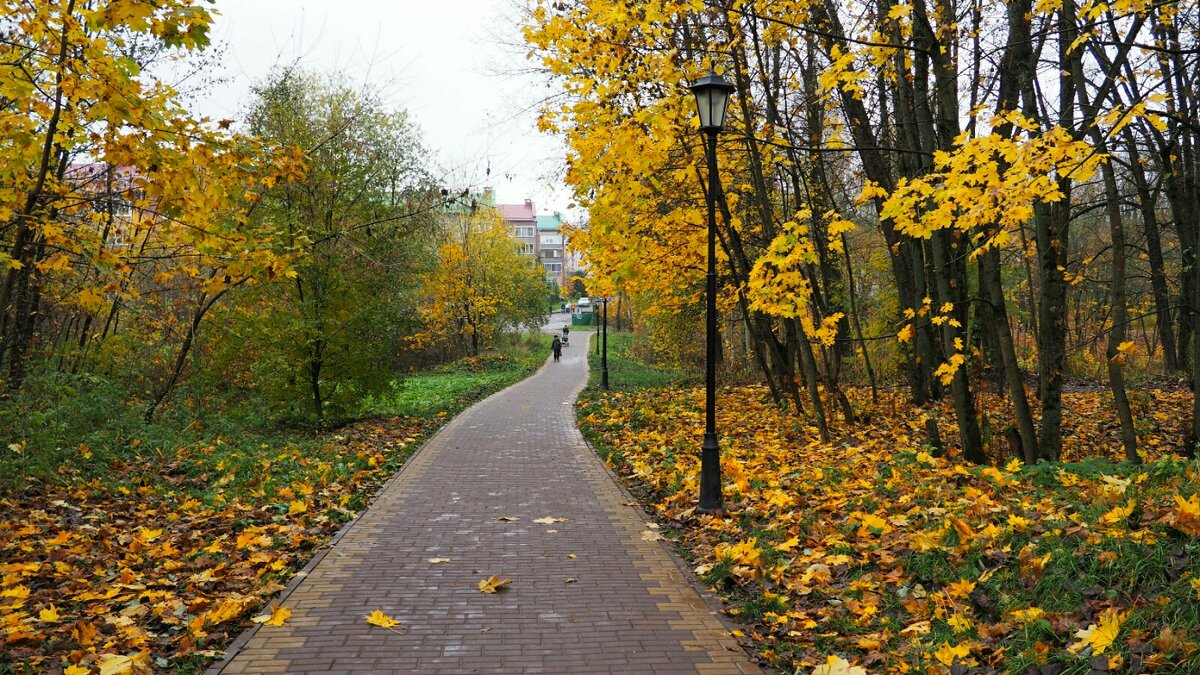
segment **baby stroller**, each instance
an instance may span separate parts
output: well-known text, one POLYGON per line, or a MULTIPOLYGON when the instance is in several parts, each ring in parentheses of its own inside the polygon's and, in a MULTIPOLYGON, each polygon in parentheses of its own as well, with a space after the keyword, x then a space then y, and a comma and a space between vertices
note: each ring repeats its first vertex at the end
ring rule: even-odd
POLYGON ((563 329, 561 341, 563 347, 568 346, 569 342, 569 330, 566 326, 563 329))

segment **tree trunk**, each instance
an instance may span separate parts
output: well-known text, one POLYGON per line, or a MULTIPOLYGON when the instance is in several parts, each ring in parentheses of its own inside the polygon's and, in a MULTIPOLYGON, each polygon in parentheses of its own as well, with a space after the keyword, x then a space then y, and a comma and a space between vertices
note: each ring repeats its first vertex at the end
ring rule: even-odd
POLYGON ((1003 366, 1003 373, 1016 418, 1016 429, 1019 434, 1024 463, 1031 464, 1035 463, 1038 444, 1034 421, 1024 385, 1024 378, 1017 358, 1007 315, 1002 286, 999 251, 994 247, 986 251, 980 259, 982 273, 981 278, 986 299, 993 309, 996 335, 1003 366))

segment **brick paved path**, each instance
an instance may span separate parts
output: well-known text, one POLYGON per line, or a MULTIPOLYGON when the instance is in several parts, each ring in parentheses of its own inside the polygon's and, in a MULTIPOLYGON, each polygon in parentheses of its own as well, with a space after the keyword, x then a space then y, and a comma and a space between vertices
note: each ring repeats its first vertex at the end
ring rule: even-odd
POLYGON ((661 541, 643 539, 647 523, 585 444, 574 424, 572 402, 586 380, 587 333, 580 331, 559 363, 548 362, 537 375, 470 408, 440 431, 383 490, 378 499, 282 600, 294 613, 284 627, 260 626, 238 640, 230 650, 233 659, 213 667, 212 673, 315 672, 488 673, 758 673, 689 582, 661 541), (401 634, 366 624, 362 617, 377 608, 402 622, 401 634), (508 588, 493 596, 479 592, 475 583, 493 574, 513 580, 508 588), (547 516, 568 519, 548 525, 532 522, 547 516), (447 564, 430 564, 429 558, 450 558, 447 564))

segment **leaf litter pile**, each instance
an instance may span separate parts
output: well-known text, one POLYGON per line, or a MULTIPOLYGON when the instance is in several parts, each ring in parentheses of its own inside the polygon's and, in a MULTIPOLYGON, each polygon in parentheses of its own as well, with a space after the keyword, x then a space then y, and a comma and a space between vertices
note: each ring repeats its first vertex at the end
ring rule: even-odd
MULTIPOLYGON (((1026 467, 1008 457, 995 457, 991 466, 974 466, 954 456, 934 457, 925 445, 924 416, 939 415, 944 439, 956 438, 951 411, 917 410, 887 395, 878 406, 855 400, 865 420, 839 426, 833 443, 826 444, 793 413, 776 408, 762 387, 722 389, 718 409, 725 505, 724 518, 695 514, 704 391, 678 388, 586 394, 580 400, 581 425, 608 460, 677 535, 702 580, 720 593, 745 630, 737 631, 768 663, 792 673, 987 673, 1200 672, 1200 522, 1199 465, 1166 452, 1183 437, 1179 425, 1189 420, 1190 392, 1153 392, 1142 415, 1147 462, 1139 467, 1112 461, 1122 449, 1103 393, 1069 394, 1064 463, 1026 467)), ((984 408, 1003 420, 1003 402, 986 398, 984 408)))
POLYGON ((440 422, 413 418, 383 418, 356 424, 317 442, 318 453, 292 445, 233 450, 223 442, 179 448, 169 462, 161 456, 112 465, 104 480, 70 480, 67 487, 39 486, 0 501, 0 601, 0 671, 24 663, 38 672, 115 673, 196 668, 219 656, 227 642, 254 622, 282 626, 290 611, 266 604, 343 524, 354 517, 381 483, 401 465, 415 446, 440 422))

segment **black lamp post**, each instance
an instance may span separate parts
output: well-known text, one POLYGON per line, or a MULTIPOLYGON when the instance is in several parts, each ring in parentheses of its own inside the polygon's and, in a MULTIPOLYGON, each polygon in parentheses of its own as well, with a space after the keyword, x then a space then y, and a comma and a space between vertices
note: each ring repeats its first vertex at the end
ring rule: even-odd
POLYGON ((603 348, 601 362, 601 382, 603 390, 609 390, 609 385, 607 359, 607 296, 603 300, 602 340, 603 348))
POLYGON ((723 506, 719 449, 715 420, 716 397, 715 362, 718 335, 716 326, 715 207, 717 196, 717 167, 716 146, 718 134, 722 131, 730 97, 735 87, 713 72, 689 86, 696 99, 700 123, 699 128, 707 137, 706 148, 708 176, 707 210, 708 214, 707 248, 706 329, 706 424, 702 447, 699 503, 697 511, 701 513, 719 513, 723 506))

